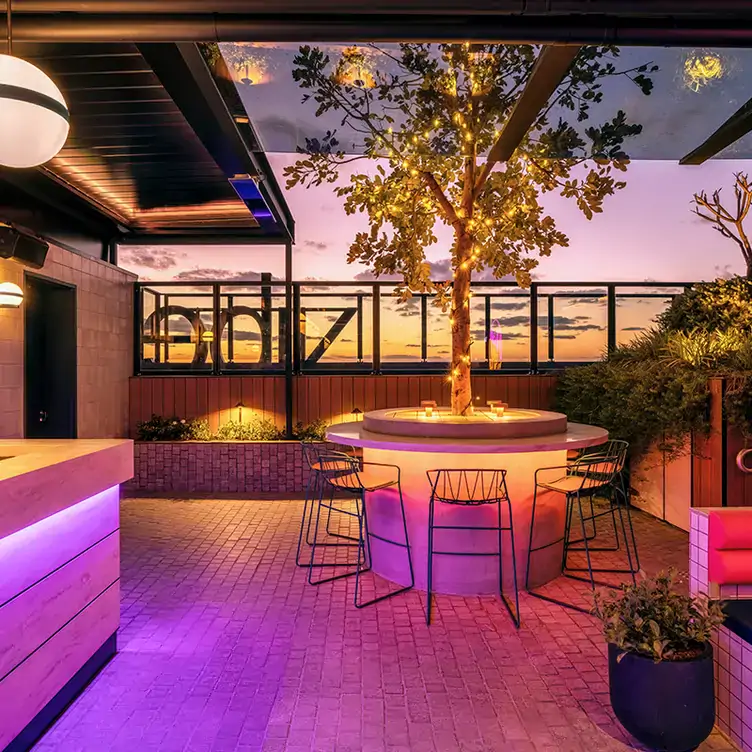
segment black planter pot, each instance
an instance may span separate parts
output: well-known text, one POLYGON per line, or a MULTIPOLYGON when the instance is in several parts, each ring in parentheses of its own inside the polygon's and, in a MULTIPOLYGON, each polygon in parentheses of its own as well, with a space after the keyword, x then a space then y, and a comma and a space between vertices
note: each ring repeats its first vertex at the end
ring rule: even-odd
POLYGON ((712 646, 708 643, 702 655, 695 659, 683 661, 664 661, 655 663, 652 659, 631 653, 625 654, 621 661, 616 661, 622 650, 609 643, 609 671, 610 699, 616 716, 628 732, 645 745, 660 752, 688 752, 695 749, 711 734, 715 721, 714 675, 712 646))

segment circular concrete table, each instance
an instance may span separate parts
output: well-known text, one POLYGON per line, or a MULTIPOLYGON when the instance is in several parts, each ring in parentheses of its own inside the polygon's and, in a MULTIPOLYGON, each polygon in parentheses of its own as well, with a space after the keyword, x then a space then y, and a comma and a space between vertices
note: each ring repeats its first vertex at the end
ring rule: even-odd
MULTIPOLYGON (((472 435, 474 425, 489 423, 488 413, 476 413, 471 419, 453 419, 443 410, 429 418, 420 409, 367 412, 362 422, 349 422, 330 426, 326 437, 332 442, 362 448, 364 461, 397 465, 401 470, 401 481, 417 588, 425 590, 427 575, 428 513, 430 485, 425 471, 436 469, 505 469, 513 516, 518 586, 524 587, 536 469, 566 465, 567 451, 599 445, 609 439, 606 429, 567 422, 564 415, 534 410, 507 410, 498 424, 527 426, 522 433, 556 428, 555 434, 510 436, 508 428, 501 429, 501 438, 459 438, 463 433, 472 435), (443 421, 451 426, 448 436, 404 435, 419 433, 414 427, 422 425, 425 433, 443 433, 434 427, 443 421), (465 431, 457 431, 457 426, 465 423, 465 431)), ((433 590, 438 593, 473 595, 498 593, 498 563, 494 557, 463 557, 434 556, 433 590)), ((367 494, 367 513, 370 531, 395 540, 404 539, 396 491, 391 489, 367 494)), ((534 547, 563 535, 565 508, 564 497, 551 492, 538 493, 534 547)), ((476 531, 435 531, 434 550, 498 551, 498 541, 496 532, 476 531)), ((405 551, 373 538, 371 542, 374 572, 402 586, 409 582, 405 551)), ((435 524, 487 526, 496 524, 497 506, 465 507, 436 503, 435 524)), ((531 586, 536 587, 561 575, 562 549, 561 544, 532 554, 531 586)), ((509 533, 504 533, 504 569, 505 589, 513 584, 509 533)))

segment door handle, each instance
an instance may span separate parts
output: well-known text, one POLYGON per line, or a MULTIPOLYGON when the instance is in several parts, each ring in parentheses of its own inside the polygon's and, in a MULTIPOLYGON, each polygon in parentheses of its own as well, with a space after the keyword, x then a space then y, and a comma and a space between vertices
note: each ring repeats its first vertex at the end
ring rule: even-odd
POLYGON ((45 411, 39 411, 39 422, 42 423, 46 422, 48 417, 48 413, 45 411))

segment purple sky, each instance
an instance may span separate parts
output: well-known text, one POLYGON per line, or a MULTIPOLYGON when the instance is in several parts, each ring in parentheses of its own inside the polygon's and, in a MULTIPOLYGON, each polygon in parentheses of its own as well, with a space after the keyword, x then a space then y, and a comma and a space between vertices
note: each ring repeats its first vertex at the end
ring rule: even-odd
MULTIPOLYGON (((588 222, 570 202, 555 196, 546 196, 546 203, 561 229, 571 238, 569 248, 556 248, 550 257, 542 259, 536 273, 539 278, 554 281, 689 281, 712 278, 727 272, 742 272, 744 268, 738 247, 690 212, 693 192, 723 187, 723 196, 732 197, 733 172, 748 169, 749 161, 715 160, 697 168, 666 161, 634 161, 626 174, 627 187, 607 200, 602 214, 588 222)), ((329 185, 313 189, 296 188, 286 193, 296 224, 297 240, 294 257, 294 274, 297 279, 349 280, 366 271, 362 265, 346 263, 347 247, 364 223, 362 216, 347 216, 329 185)), ((269 271, 281 276, 283 272, 283 251, 272 247, 173 247, 161 246, 122 250, 122 264, 146 279, 203 278, 229 278, 253 272, 269 271)), ((440 243, 426 250, 430 261, 447 260, 451 237, 445 230, 439 234, 440 243)), ((294 154, 271 154, 271 161, 278 175, 295 158, 294 154)), ((365 163, 355 163, 354 169, 362 170, 365 163)))

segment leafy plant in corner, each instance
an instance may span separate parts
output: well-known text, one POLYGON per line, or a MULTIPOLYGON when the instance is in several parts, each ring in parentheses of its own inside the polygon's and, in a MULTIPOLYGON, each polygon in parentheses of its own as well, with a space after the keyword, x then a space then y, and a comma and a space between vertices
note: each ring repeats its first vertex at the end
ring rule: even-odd
POLYGON ((607 597, 601 592, 595 593, 595 613, 602 622, 605 640, 621 650, 619 659, 629 652, 649 657, 656 661, 686 660, 700 655, 706 643, 710 641, 713 631, 723 623, 724 617, 720 604, 703 597, 696 597, 676 592, 676 573, 672 570, 654 577, 640 580, 635 584, 626 584, 614 595, 607 597))

